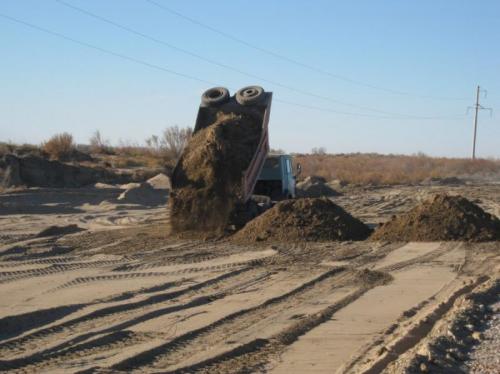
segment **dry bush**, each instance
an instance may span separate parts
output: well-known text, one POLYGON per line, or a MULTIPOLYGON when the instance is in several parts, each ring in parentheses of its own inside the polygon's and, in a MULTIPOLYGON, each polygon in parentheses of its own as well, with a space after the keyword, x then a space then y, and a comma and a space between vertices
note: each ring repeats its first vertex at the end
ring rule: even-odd
POLYGON ((100 156, 101 159, 116 168, 152 167, 153 168, 162 167, 163 162, 161 158, 151 152, 149 148, 133 142, 120 140, 118 146, 111 147, 109 152, 100 156))
POLYGON ((16 146, 12 143, 0 142, 0 157, 2 157, 7 154, 14 153, 15 147, 16 146))
POLYGON ((135 142, 125 141, 120 139, 119 142, 118 146, 113 147, 113 150, 116 155, 123 156, 139 156, 149 152, 148 148, 147 147, 142 146, 135 142))
POLYGON ((148 150, 154 154, 159 155, 161 154, 161 150, 162 146, 160 140, 160 138, 156 135, 152 135, 151 137, 146 139, 145 142, 148 149, 148 150))
POLYGON ((14 154, 18 156, 34 155, 41 156, 41 151, 40 147, 34 145, 28 144, 17 144, 10 142, 0 142, 0 158, 7 154, 14 154))
POLYGON ((325 147, 315 147, 311 149, 311 153, 314 154, 321 155, 325 155, 327 152, 325 147))
POLYGON ((89 140, 90 151, 91 153, 100 154, 113 154, 113 151, 108 140, 103 139, 99 130, 96 130, 92 135, 89 140))
POLYGON ((162 140, 162 145, 168 157, 177 160, 181 155, 181 154, 192 135, 192 129, 188 127, 184 128, 179 128, 178 126, 174 126, 168 128, 164 130, 162 140))
POLYGON ((55 135, 41 145, 42 151, 47 154, 49 158, 63 161, 69 159, 76 149, 73 139, 72 135, 68 133, 62 133, 55 135))
POLYGON ((166 163, 172 165, 176 163, 185 147, 192 135, 192 129, 188 127, 184 128, 181 128, 177 126, 173 126, 165 129, 161 137, 154 135, 147 139, 146 140, 146 145, 152 154, 162 158, 166 163))
POLYGON ((301 163, 303 169, 302 178, 312 175, 321 176, 328 180, 338 179, 353 184, 371 184, 375 185, 417 183, 421 182, 428 178, 439 177, 466 176, 493 173, 500 173, 500 161, 481 159, 475 160, 452 158, 432 158, 421 154, 413 156, 397 155, 362 154, 341 154, 337 155, 319 154, 295 155, 295 162, 301 163))

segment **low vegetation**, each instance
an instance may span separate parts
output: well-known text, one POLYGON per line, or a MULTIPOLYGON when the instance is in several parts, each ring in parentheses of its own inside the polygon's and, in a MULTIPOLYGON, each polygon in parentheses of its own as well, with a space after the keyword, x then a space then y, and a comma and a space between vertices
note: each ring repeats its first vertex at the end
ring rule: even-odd
POLYGON ((188 127, 184 128, 181 128, 177 126, 173 126, 165 129, 161 137, 154 135, 147 139, 146 140, 147 148, 156 155, 167 161, 179 159, 184 148, 192 135, 192 129, 188 127))
POLYGON ((51 159, 63 161, 68 160, 74 152, 76 148, 72 135, 68 133, 61 133, 53 136, 47 141, 41 144, 42 152, 46 154, 51 159))
MULTIPOLYGON (((423 154, 411 155, 388 155, 361 153, 345 154, 327 154, 325 147, 315 148, 308 154, 294 154, 294 160, 302 165, 302 173, 299 179, 303 179, 309 176, 320 176, 328 181, 337 180, 350 184, 365 185, 386 185, 419 183, 432 178, 483 176, 493 175, 500 176, 500 159, 480 159, 474 160, 459 158, 446 158, 430 157, 423 154)), ((76 145, 71 134, 65 133, 55 135, 40 146, 26 144, 18 145, 12 143, 0 142, 0 159, 4 154, 11 153, 23 156, 30 154, 63 161, 72 161, 98 163, 102 166, 114 168, 172 168, 175 164, 192 134, 192 129, 174 126, 166 129, 160 136, 154 135, 145 140, 143 144, 120 141, 118 145, 111 145, 110 141, 102 137, 99 131, 94 132, 87 145, 76 145), (85 161, 85 155, 92 156, 91 161, 85 161)))
POLYGON ((388 155, 356 153, 352 154, 326 154, 316 153, 295 155, 295 162, 301 163, 303 170, 301 178, 313 175, 324 177, 328 181, 336 179, 352 184, 368 184, 377 185, 418 183, 430 178, 439 178, 495 174, 500 175, 500 160, 480 159, 475 160, 455 158, 439 158, 431 157, 421 154, 411 156, 403 155, 388 155))
POLYGON ((96 154, 113 154, 113 150, 110 144, 109 140, 104 139, 101 135, 100 131, 96 130, 92 135, 89 140, 89 149, 91 153, 96 154))
POLYGON ((173 167, 177 161, 192 134, 192 129, 187 127, 183 128, 176 126, 165 128, 161 136, 153 135, 145 140, 145 145, 134 143, 120 141, 119 145, 114 147, 107 147, 107 153, 108 157, 102 157, 115 167, 123 168, 144 166, 147 167, 173 167))

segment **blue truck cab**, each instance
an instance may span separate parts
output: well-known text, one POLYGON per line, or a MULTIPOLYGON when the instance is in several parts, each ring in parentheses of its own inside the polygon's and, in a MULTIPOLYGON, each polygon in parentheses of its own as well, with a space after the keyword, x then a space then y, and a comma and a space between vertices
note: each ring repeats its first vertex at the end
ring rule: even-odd
POLYGON ((260 174, 255 186, 253 194, 256 195, 266 195, 274 201, 295 198, 296 194, 295 187, 296 183, 296 179, 301 170, 300 164, 297 165, 295 173, 291 155, 283 154, 269 154, 266 158, 260 174))

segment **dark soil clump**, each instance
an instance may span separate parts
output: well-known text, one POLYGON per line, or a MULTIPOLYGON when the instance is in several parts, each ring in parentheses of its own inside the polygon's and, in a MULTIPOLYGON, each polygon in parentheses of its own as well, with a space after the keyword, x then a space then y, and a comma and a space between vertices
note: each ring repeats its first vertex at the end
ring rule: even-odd
POLYGON ((372 240, 397 241, 467 241, 475 242, 500 240, 500 220, 484 211, 478 206, 463 197, 438 194, 431 199, 422 203, 407 213, 394 217, 377 229, 371 237, 372 240))
POLYGON ((242 229, 233 236, 234 241, 318 241, 331 241, 364 240, 370 235, 371 231, 366 225, 346 212, 327 198, 302 198, 293 200, 287 200, 280 202, 260 216, 251 221, 242 229))
POLYGON ((360 283, 361 284, 366 287, 371 287, 381 285, 385 285, 393 281, 393 278, 391 274, 384 272, 370 270, 366 268, 361 270, 357 271, 356 276, 360 283))
POLYGON ((222 232, 228 224, 231 214, 241 197, 243 172, 247 169, 257 149, 262 131, 259 120, 249 114, 236 114, 219 112, 214 123, 207 127, 196 132, 190 140, 179 161, 172 178, 173 189, 169 202, 171 217, 171 228, 174 233, 189 231, 205 231, 222 232))

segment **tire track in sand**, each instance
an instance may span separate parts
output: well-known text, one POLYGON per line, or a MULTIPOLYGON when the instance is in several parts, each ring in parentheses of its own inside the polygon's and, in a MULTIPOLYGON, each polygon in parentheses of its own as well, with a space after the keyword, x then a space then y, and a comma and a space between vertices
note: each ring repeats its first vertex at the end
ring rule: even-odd
MULTIPOLYGON (((175 367, 162 368, 162 372, 176 373, 211 372, 225 373, 265 371, 269 362, 273 360, 278 360, 282 353, 302 336, 331 321, 337 313, 357 301, 378 284, 366 285, 348 295, 317 313, 307 316, 304 321, 300 321, 277 334, 271 336, 259 335, 252 341, 248 341, 230 350, 215 352, 213 356, 201 361, 186 365, 175 367)), ((399 251, 402 255, 395 253, 384 261, 380 261, 382 266, 377 267, 383 270, 389 269, 393 271, 405 269, 421 262, 429 262, 444 254, 456 248, 456 244, 443 246, 438 243, 427 248, 421 248, 417 245, 413 253, 406 245, 392 252, 399 251)))
POLYGON ((240 309, 209 324, 187 332, 167 342, 125 359, 111 367, 111 369, 129 371, 139 368, 146 371, 164 370, 179 364, 205 350, 207 346, 219 344, 234 333, 246 329, 250 329, 263 319, 278 316, 288 310, 292 310, 304 300, 314 297, 318 299, 330 292, 332 287, 336 286, 340 276, 344 273, 344 268, 337 268, 323 273, 309 281, 301 284, 290 291, 268 299, 258 305, 248 308, 240 309))
POLYGON ((0 343, 0 357, 4 358, 11 357, 25 353, 26 351, 35 350, 44 344, 50 344, 55 345, 59 342, 68 340, 72 335, 79 335, 80 332, 88 332, 88 328, 105 327, 109 327, 110 323, 123 320, 123 318, 139 316, 149 311, 153 311, 162 307, 164 303, 170 304, 175 299, 186 302, 203 291, 207 292, 220 287, 228 287, 240 277, 244 279, 257 271, 250 267, 247 267, 222 274, 199 283, 176 291, 162 292, 151 296, 139 301, 134 301, 116 305, 106 306, 78 317, 28 334, 15 339, 0 343))

